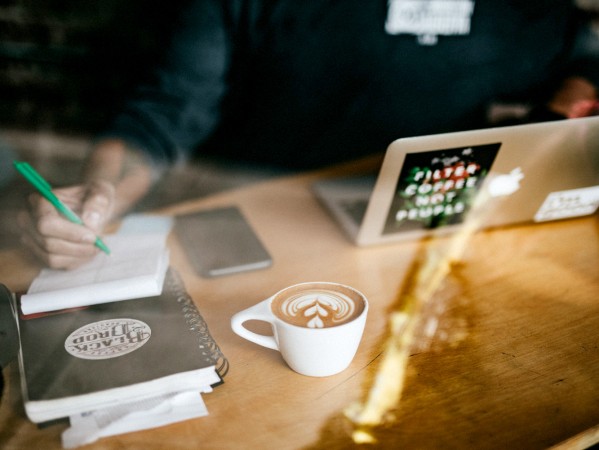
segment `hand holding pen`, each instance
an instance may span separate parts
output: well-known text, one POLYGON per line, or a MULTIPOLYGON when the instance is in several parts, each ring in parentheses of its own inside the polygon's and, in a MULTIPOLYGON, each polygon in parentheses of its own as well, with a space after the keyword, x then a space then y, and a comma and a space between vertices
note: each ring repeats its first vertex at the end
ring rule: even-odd
POLYGON ((55 268, 68 269, 76 267, 87 261, 101 250, 108 254, 109 250, 98 235, 110 214, 114 198, 114 187, 108 183, 98 182, 58 189, 53 189, 28 163, 14 162, 15 167, 37 190, 42 197, 35 195, 30 196, 30 211, 19 216, 19 222, 23 229, 23 242, 50 267, 55 268))

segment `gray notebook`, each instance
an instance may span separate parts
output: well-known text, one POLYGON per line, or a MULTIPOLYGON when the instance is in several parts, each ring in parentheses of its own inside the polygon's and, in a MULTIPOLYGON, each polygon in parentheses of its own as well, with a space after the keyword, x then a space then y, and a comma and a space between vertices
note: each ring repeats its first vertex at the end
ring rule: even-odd
POLYGON ((98 409, 178 391, 191 390, 203 391, 206 387, 220 383, 228 368, 228 364, 177 274, 171 269, 167 275, 162 294, 158 296, 95 305, 68 312, 50 313, 28 320, 20 316, 18 322, 21 346, 19 358, 26 414, 34 422, 44 422, 98 409))

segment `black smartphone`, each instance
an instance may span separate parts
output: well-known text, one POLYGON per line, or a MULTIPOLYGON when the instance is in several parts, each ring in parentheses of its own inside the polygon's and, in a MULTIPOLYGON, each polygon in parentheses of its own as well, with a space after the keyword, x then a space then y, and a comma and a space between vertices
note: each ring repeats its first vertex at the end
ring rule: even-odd
POLYGON ((236 205, 205 210, 185 215, 176 216, 174 229, 179 238, 185 252, 196 273, 205 277, 213 277, 233 274, 245 271, 263 269, 272 265, 272 258, 240 210, 236 205))

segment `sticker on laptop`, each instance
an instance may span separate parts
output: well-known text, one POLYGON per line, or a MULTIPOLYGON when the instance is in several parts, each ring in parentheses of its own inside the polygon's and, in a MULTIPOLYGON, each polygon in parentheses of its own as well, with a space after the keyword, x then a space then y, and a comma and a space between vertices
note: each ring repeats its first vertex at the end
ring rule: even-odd
POLYGON ((534 220, 538 222, 585 216, 592 214, 599 208, 599 185, 594 187, 582 188, 554 192, 549 194, 535 215, 534 220))
POLYGON ((136 319, 118 318, 90 323, 76 330, 69 335, 64 344, 67 352, 78 358, 92 360, 100 360, 113 358, 130 353, 142 347, 151 338, 151 328, 145 323, 136 319))
POLYGON ((407 154, 399 177, 394 196, 382 234, 388 234, 400 231, 435 228, 447 225, 461 223, 473 202, 498 153, 501 142, 481 145, 437 150, 407 154))

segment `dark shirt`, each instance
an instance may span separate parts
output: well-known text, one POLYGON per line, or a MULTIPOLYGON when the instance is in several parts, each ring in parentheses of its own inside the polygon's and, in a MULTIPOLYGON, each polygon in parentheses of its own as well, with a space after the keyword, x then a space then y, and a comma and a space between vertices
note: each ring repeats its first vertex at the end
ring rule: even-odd
POLYGON ((401 137, 483 127, 489 102, 498 100, 539 102, 556 87, 557 80, 568 74, 580 74, 598 82, 599 66, 596 59, 571 60, 570 54, 580 17, 570 1, 560 0, 476 0, 468 35, 440 35, 435 45, 422 45, 414 34, 386 34, 387 0, 195 0, 183 16, 180 32, 175 36, 165 65, 157 72, 154 81, 140 86, 105 135, 118 136, 149 152, 156 161, 171 163, 197 151, 303 168, 321 165, 383 151, 392 140, 401 137))

